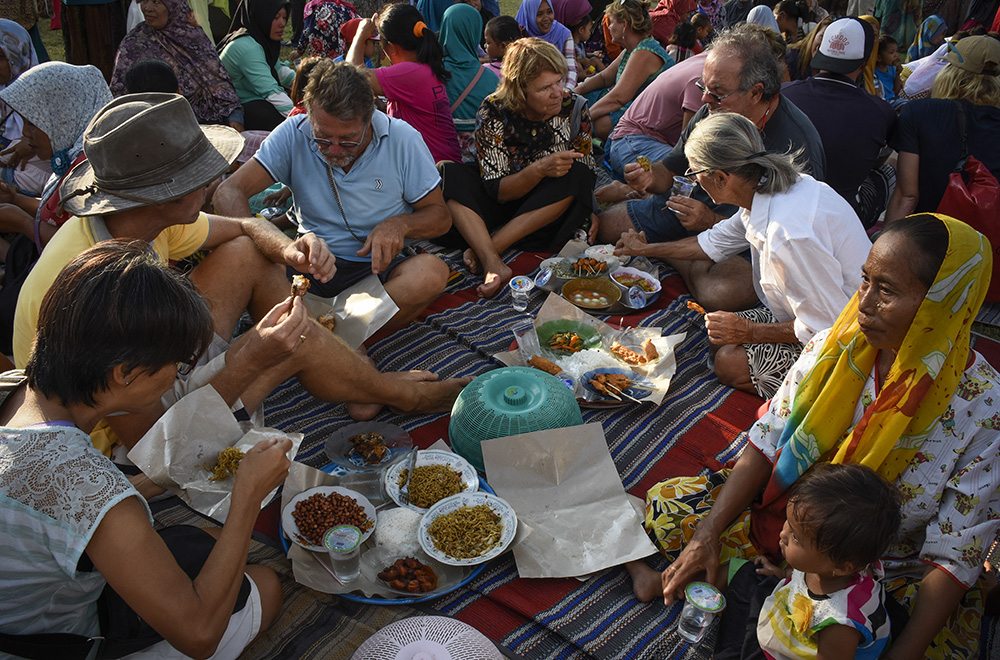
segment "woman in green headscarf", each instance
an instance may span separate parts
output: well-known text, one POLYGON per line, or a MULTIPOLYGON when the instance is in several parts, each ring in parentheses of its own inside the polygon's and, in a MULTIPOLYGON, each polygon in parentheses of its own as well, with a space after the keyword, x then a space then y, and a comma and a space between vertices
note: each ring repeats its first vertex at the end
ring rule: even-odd
POLYGON ((496 90, 499 80, 494 72, 480 63, 478 56, 478 47, 483 28, 481 15, 471 6, 464 4, 454 4, 444 12, 440 34, 440 41, 444 51, 444 65, 451 73, 451 77, 445 84, 461 148, 463 161, 468 162, 474 161, 476 156, 475 143, 476 114, 483 99, 496 90))
POLYGON ((804 350, 764 414, 748 432, 748 446, 732 469, 705 477, 672 479, 653 486, 647 494, 646 526, 674 563, 661 575, 642 562, 628 564, 637 596, 644 601, 662 596, 669 604, 703 571, 714 581, 721 561, 765 555, 780 561, 779 534, 784 521, 788 488, 815 463, 859 463, 870 467, 899 489, 905 505, 898 539, 883 558, 886 590, 911 610, 908 624, 895 631, 886 658, 973 658, 978 637, 981 608, 983 554, 1000 528, 1000 471, 992 469, 1000 448, 1000 414, 997 410, 1000 376, 970 345, 970 329, 989 286, 993 252, 987 239, 961 221, 935 214, 918 214, 886 226, 865 262, 861 285, 830 331, 818 333, 804 350))

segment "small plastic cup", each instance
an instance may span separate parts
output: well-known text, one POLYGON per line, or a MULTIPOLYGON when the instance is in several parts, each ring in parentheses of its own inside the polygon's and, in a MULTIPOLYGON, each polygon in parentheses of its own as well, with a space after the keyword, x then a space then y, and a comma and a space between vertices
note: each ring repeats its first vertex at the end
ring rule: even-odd
POLYGON ((534 282, 530 277, 524 276, 518 276, 510 279, 509 286, 511 291, 514 310, 520 312, 526 311, 530 292, 535 286, 534 282))
POLYGON ((717 588, 707 582, 692 582, 685 589, 685 603, 679 619, 677 631, 685 639, 694 644, 699 643, 704 637, 714 618, 724 610, 726 605, 725 598, 717 588))
POLYGON ((670 195, 672 196, 691 197, 695 183, 689 178, 681 176, 674 176, 670 195))
POLYGON ((361 530, 355 526, 343 525, 331 528, 324 536, 324 543, 329 555, 333 572, 342 583, 347 584, 358 578, 360 574, 360 547, 362 535, 361 530))
POLYGON ((529 318, 520 320, 511 328, 516 340, 520 351, 525 360, 529 359, 535 355, 541 355, 540 343, 532 319, 529 318))

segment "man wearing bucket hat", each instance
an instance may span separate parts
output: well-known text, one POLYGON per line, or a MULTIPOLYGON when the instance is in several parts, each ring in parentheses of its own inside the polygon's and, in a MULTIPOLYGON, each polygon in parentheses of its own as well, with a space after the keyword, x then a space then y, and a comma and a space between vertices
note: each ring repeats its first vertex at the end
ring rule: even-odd
POLYGON ((300 233, 309 231, 322 239, 336 258, 336 273, 330 282, 314 281, 310 291, 329 298, 369 275, 377 274, 399 310, 386 326, 394 329, 406 325, 444 290, 449 272, 446 263, 429 254, 406 255, 406 242, 443 235, 451 226, 451 216, 443 200, 438 171, 420 134, 409 125, 375 110, 373 93, 366 77, 350 64, 320 61, 310 75, 303 102, 308 114, 292 117, 274 130, 251 160, 220 185, 213 199, 217 211, 237 218, 249 215, 249 198, 279 180, 293 191, 293 204, 288 216, 297 219, 300 233))
POLYGON ((781 93, 808 116, 821 137, 827 158, 826 182, 852 205, 866 228, 872 225, 885 208, 895 179, 895 170, 880 158, 896 118, 895 111, 888 103, 857 86, 857 79, 864 69, 875 43, 875 32, 868 23, 856 18, 846 18, 835 21, 827 28, 820 49, 813 57, 811 65, 819 73, 809 78, 784 84, 781 93))
MULTIPOLYGON (((225 171, 243 148, 243 137, 227 126, 199 126, 188 102, 181 96, 166 93, 122 96, 100 110, 84 134, 84 151, 89 158, 71 171, 60 188, 64 206, 73 216, 49 243, 22 289, 15 318, 14 348, 16 364, 24 365, 29 355, 42 298, 63 266, 90 246, 107 239, 145 240, 163 260, 184 258, 201 249, 212 250, 189 276, 210 306, 217 334, 206 363, 186 376, 186 385, 177 386, 176 397, 209 381, 230 405, 255 410, 272 389, 294 374, 314 396, 332 402, 354 402, 363 417, 385 404, 404 410, 448 410, 466 380, 436 381, 434 374, 380 374, 338 338, 312 320, 300 299, 289 299, 285 268, 290 267, 324 282, 331 278, 334 262, 324 243, 310 233, 291 241, 268 222, 254 218, 239 220, 202 214, 207 186, 225 171), (232 337, 244 309, 259 323, 230 346, 224 338, 232 337), (351 374, 344 378, 329 378, 330 373, 351 374)), ((162 405, 151 411, 109 418, 111 429, 126 446, 134 443, 164 411, 162 405)), ((92 436, 98 449, 108 450, 115 437, 100 431, 92 436)))

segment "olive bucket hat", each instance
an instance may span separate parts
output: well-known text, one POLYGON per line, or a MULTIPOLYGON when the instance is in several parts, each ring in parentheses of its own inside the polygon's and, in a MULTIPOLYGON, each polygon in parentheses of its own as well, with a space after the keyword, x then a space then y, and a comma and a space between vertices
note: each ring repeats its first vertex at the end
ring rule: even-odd
POLYGON ((105 106, 91 121, 85 132, 83 146, 87 159, 71 170, 60 187, 63 208, 77 216, 112 213, 136 207, 160 204, 178 199, 208 184, 227 170, 243 148, 244 139, 238 132, 227 126, 199 125, 188 101, 177 94, 147 93, 122 96, 105 106))

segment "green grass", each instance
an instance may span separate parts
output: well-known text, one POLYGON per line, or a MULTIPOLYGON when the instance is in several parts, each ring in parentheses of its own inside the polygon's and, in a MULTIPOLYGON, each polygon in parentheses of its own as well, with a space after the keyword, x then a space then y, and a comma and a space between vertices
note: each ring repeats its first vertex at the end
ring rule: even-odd
POLYGON ((49 30, 49 19, 43 18, 38 21, 39 33, 51 60, 65 61, 65 48, 61 30, 49 30))

